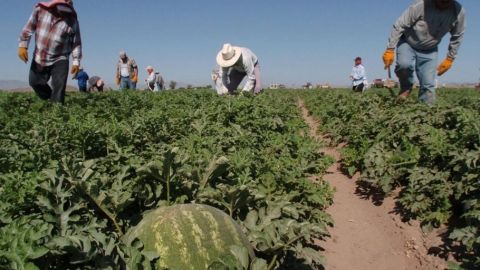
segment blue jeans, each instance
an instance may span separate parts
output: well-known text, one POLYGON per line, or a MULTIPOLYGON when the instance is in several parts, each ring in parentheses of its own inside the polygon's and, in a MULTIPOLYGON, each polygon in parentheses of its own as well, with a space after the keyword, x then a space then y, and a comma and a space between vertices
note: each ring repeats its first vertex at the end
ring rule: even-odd
POLYGON ((120 85, 120 89, 123 90, 132 89, 130 90, 135 90, 135 89, 134 85, 130 77, 121 77, 120 85))
POLYGON ((438 48, 426 51, 422 51, 414 49, 406 41, 400 41, 397 47, 397 60, 395 72, 399 79, 400 83, 401 92, 411 91, 415 81, 414 74, 414 70, 417 74, 420 87, 419 96, 419 100, 427 104, 432 105, 434 104, 436 99, 435 86, 435 80, 438 52, 438 48))

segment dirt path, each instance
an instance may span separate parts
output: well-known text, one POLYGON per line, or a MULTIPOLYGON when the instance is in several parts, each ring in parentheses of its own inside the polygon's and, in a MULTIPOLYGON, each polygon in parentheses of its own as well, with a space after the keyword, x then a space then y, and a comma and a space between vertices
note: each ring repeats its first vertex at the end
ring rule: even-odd
MULTIPOLYGON (((401 221, 400 217, 393 212, 395 204, 393 198, 386 198, 381 206, 376 206, 370 199, 364 199, 356 193, 358 176, 350 179, 340 171, 340 148, 322 148, 323 153, 333 156, 337 161, 327 172, 323 178, 336 188, 333 206, 328 211, 332 216, 335 222, 335 227, 330 229, 331 237, 326 243, 322 243, 327 261, 327 270, 403 270, 424 269, 433 270, 446 268, 445 260, 427 254, 430 247, 440 244, 440 239, 436 233, 424 238, 418 224, 407 224, 401 221)), ((310 135, 319 140, 327 140, 317 133, 319 124, 310 115, 302 100, 299 100, 298 105, 306 122, 310 127, 310 135)))

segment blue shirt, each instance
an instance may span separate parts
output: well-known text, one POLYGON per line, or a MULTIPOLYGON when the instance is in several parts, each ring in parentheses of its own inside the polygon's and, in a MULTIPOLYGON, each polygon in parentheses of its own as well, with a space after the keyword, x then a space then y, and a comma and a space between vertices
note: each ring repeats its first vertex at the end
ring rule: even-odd
POLYGON ((77 75, 78 84, 79 88, 86 88, 87 86, 87 82, 89 78, 88 74, 82 70, 77 75))

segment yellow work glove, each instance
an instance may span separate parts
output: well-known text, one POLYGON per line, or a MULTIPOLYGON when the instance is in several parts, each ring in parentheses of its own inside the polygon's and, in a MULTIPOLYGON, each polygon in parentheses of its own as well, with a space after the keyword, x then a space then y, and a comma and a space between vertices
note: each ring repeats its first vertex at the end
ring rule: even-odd
POLYGON ((137 83, 138 81, 138 76, 134 74, 131 79, 131 80, 133 83, 137 83))
POLYGON ((23 62, 27 63, 28 61, 28 52, 27 48, 23 47, 19 47, 18 50, 18 56, 23 62))
POLYGON ((72 77, 75 79, 76 78, 79 71, 79 66, 77 65, 72 65, 71 71, 72 77))
POLYGON ((115 81, 116 85, 120 85, 120 77, 117 76, 115 79, 115 81))
POLYGON ((452 58, 448 57, 438 66, 437 71, 438 76, 441 76, 451 68, 454 60, 452 58))
POLYGON ((385 67, 385 69, 387 69, 393 64, 395 57, 395 50, 393 49, 387 49, 383 55, 383 59, 385 67))

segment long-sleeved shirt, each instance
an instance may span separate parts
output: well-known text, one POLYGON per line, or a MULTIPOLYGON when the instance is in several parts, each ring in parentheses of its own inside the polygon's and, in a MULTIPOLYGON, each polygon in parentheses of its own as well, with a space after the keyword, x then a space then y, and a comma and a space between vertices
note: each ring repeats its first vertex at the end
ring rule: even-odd
POLYGON ((255 85, 256 78, 255 73, 255 67, 258 63, 258 59, 256 55, 249 49, 240 47, 242 54, 240 60, 234 66, 227 68, 222 68, 221 75, 222 81, 224 85, 228 85, 228 75, 230 70, 233 69, 246 74, 247 78, 247 81, 242 91, 250 91, 254 89, 255 85))
POLYGON ((353 86, 357 86, 365 82, 366 78, 366 74, 364 66, 360 64, 353 67, 351 75, 353 83, 353 86))
POLYGON ((19 47, 28 48, 32 34, 35 34, 35 42, 34 61, 41 66, 50 66, 60 60, 67 60, 72 53, 72 64, 79 66, 82 55, 82 48, 80 30, 76 14, 72 6, 72 12, 69 17, 63 18, 57 15, 54 11, 55 7, 51 8, 38 4, 31 15, 20 36, 19 47))
POLYGON ((465 28, 465 9, 456 1, 453 2, 451 7, 445 10, 438 9, 435 5, 434 0, 423 0, 415 3, 408 8, 395 23, 388 42, 388 48, 394 49, 400 40, 404 38, 409 45, 418 50, 428 50, 435 49, 447 33, 451 34, 450 42, 449 46, 448 57, 455 59, 464 36, 465 28))

